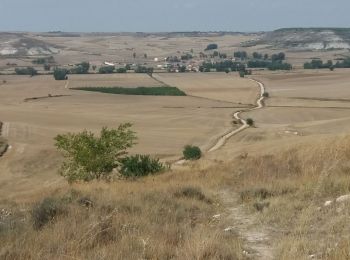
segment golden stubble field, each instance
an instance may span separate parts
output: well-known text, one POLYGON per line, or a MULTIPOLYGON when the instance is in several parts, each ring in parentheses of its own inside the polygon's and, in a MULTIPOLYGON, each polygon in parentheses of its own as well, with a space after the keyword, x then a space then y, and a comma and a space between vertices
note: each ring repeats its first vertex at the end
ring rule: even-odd
MULTIPOLYGON (((346 259, 349 240, 345 240, 347 229, 348 211, 345 206, 324 207, 324 202, 349 193, 348 162, 349 154, 349 103, 350 98, 348 70, 321 71, 256 72, 252 77, 264 83, 270 97, 266 99, 264 108, 241 114, 254 119, 255 126, 235 135, 218 151, 206 155, 200 161, 158 176, 153 176, 136 181, 99 182, 69 185, 55 173, 61 160, 53 145, 53 137, 59 133, 89 129, 96 132, 104 125, 115 126, 121 122, 132 122, 139 136, 139 143, 131 152, 150 153, 169 160, 178 158, 185 143, 199 144, 204 150, 221 134, 231 128, 232 112, 253 106, 258 94, 258 86, 248 79, 240 79, 236 73, 184 74, 154 74, 156 80, 144 75, 99 75, 71 76, 68 83, 55 81, 49 76, 28 77, 0 76, 7 83, 0 85, 0 119, 6 123, 3 130, 12 147, 0 161, 0 195, 4 206, 19 202, 14 211, 24 208, 27 215, 33 202, 49 196, 71 196, 74 202, 78 196, 89 196, 97 206, 87 210, 78 205, 69 205, 69 215, 60 216, 41 231, 32 231, 29 218, 24 229, 16 236, 4 236, 4 253, 11 256, 36 255, 57 255, 64 249, 68 255, 84 258, 84 254, 101 258, 105 251, 121 257, 133 253, 140 255, 163 256, 185 245, 185 256, 178 254, 178 259, 192 259, 214 255, 219 259, 222 254, 243 258, 244 252, 268 259, 307 259, 309 255, 317 254, 327 259, 346 259), (190 97, 156 97, 112 95, 71 90, 70 86, 121 85, 129 87, 162 85, 161 81, 186 91, 190 97), (89 232, 94 223, 113 230, 123 230, 125 223, 133 223, 135 234, 150 237, 151 244, 126 246, 129 241, 136 241, 130 232, 121 235, 123 243, 109 233, 91 238, 93 246, 89 252, 81 249, 80 237, 89 232), (105 222, 105 205, 118 209, 105 222), (227 227, 233 227, 233 232, 223 233, 227 227), (213 199, 218 204, 206 202, 207 198, 213 199), (153 222, 152 230, 143 227, 148 227, 153 222), (40 99, 23 101, 35 97, 40 99), (55 243, 59 240, 69 242, 55 243)), ((90 240, 82 244, 89 246, 90 240)))
POLYGON ((218 152, 209 156, 211 158, 231 158, 246 152, 253 153, 259 153, 262 151, 268 151, 274 153, 286 147, 291 147, 297 143, 312 142, 318 142, 325 138, 337 135, 347 134, 350 130, 350 97, 349 70, 345 69, 339 69, 333 72, 326 70, 313 70, 309 71, 301 70, 296 70, 289 72, 255 72, 252 77, 263 82, 270 97, 265 100, 265 108, 241 114, 246 118, 253 118, 255 122, 255 127, 247 130, 231 138, 227 144, 218 152))
MULTIPOLYGON (((203 150, 208 149, 221 134, 234 127, 232 123, 232 113, 245 105, 237 104, 243 100, 252 104, 258 94, 258 90, 254 83, 240 78, 235 74, 228 75, 215 73, 211 75, 187 74, 181 81, 177 76, 165 76, 170 79, 177 79, 173 83, 181 88, 193 82, 197 82, 197 86, 206 85, 202 95, 198 89, 195 93, 188 93, 199 96, 174 97, 138 96, 115 95, 72 90, 68 87, 87 86, 125 86, 129 87, 144 86, 160 86, 159 82, 146 75, 136 74, 114 75, 87 75, 83 76, 75 75, 70 76, 68 81, 56 81, 50 76, 39 76, 30 78, 25 76, 1 76, 1 81, 7 81, 0 86, 0 119, 4 122, 3 136, 8 139, 11 148, 1 160, 0 169, 1 175, 0 179, 1 193, 5 194, 9 189, 13 191, 9 196, 25 194, 32 187, 39 187, 43 185, 52 185, 61 179, 56 173, 61 159, 54 147, 54 137, 58 134, 81 131, 85 129, 98 133, 103 126, 115 127, 124 122, 131 122, 138 137, 138 143, 130 152, 135 153, 144 153, 153 155, 166 160, 175 160, 181 156, 182 148, 187 144, 199 145, 203 150), (207 84, 208 80, 219 85, 223 94, 231 95, 238 87, 240 95, 221 101, 217 94, 212 101, 207 91, 215 90, 216 84, 207 84), (185 83, 177 85, 176 81, 185 83)), ((184 91, 189 90, 184 87, 184 91)))

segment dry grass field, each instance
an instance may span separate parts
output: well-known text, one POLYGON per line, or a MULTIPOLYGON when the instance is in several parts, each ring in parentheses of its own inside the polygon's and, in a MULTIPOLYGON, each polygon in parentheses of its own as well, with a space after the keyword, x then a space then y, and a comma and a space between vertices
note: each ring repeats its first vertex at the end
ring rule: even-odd
MULTIPOLYGON (((50 76, 24 76, 0 75, 0 121, 3 122, 0 141, 5 139, 11 147, 0 160, 0 259, 265 259, 328 259, 337 260, 350 258, 349 244, 350 188, 349 170, 350 148, 350 77, 347 69, 305 71, 296 69, 289 72, 254 71, 251 77, 264 83, 270 98, 264 99, 264 108, 242 113, 242 118, 252 118, 256 124, 230 138, 224 146, 214 152, 206 152, 224 133, 239 126, 232 124, 234 112, 254 107, 259 94, 259 85, 248 79, 239 78, 238 73, 154 73, 153 78, 143 74, 81 75, 69 75, 69 81, 56 81, 50 76), (126 179, 68 184, 57 172, 63 158, 55 148, 53 139, 56 135, 88 129, 96 133, 104 126, 115 127, 124 122, 131 122, 138 136, 138 144, 129 152, 150 154, 172 163, 180 157, 185 144, 198 145, 205 153, 199 161, 176 165, 163 174, 132 180, 126 179), (73 90, 74 87, 157 87, 165 84, 176 87, 186 92, 187 96, 126 96, 73 90), (50 219, 45 219, 48 213, 54 216, 50 219)), ((99 66, 105 60, 123 64, 129 62, 152 64, 153 59, 190 51, 201 52, 208 43, 217 42, 223 51, 243 50, 273 53, 283 50, 265 46, 240 47, 240 43, 258 37, 254 35, 238 35, 191 37, 170 36, 100 35, 82 34, 82 37, 53 37, 41 34, 41 39, 61 51, 53 55, 59 64, 76 63, 86 59, 99 66), (134 60, 132 52, 138 53, 134 60), (147 60, 142 56, 148 54, 147 60)), ((341 50, 300 52, 287 50, 287 60, 298 66, 311 57, 334 58, 346 52, 341 50)), ((8 57, 0 60, 0 69, 9 71, 11 66, 5 65, 12 59, 8 57)), ((22 65, 29 65, 31 60, 27 57, 12 60, 22 65)))
MULTIPOLYGON (((75 75, 70 77, 68 82, 54 81, 51 76, 24 77, 12 76, 1 76, 7 83, 1 86, 0 100, 0 117, 4 123, 3 136, 8 139, 11 147, 0 165, 2 185, 1 196, 17 197, 32 189, 33 182, 39 182, 45 185, 49 185, 59 179, 56 173, 60 159, 53 145, 53 138, 58 134, 69 132, 77 132, 86 129, 97 132, 104 126, 114 127, 123 122, 129 122, 133 124, 138 136, 138 143, 131 152, 136 153, 148 153, 166 160, 173 160, 181 157, 182 149, 186 144, 200 145, 203 150, 208 149, 220 135, 232 127, 232 113, 244 105, 234 104, 230 102, 213 100, 194 97, 161 97, 113 95, 72 90, 68 87, 87 86, 158 86, 160 83, 145 75, 129 74, 108 76, 95 75, 83 76, 75 75), (17 192, 6 194, 14 188, 17 192), (17 183, 15 189, 13 183, 17 183)), ((213 79, 220 81, 221 76, 224 85, 230 86, 239 86, 242 82, 241 96, 244 88, 253 101, 255 97, 251 95, 254 84, 233 76, 229 79, 224 75, 213 75, 213 79)), ((188 74, 188 82, 193 77, 198 81, 206 82, 209 77, 204 74, 202 79, 195 74, 188 74)))
POLYGON ((237 73, 226 74, 222 73, 211 73, 207 74, 159 74, 154 77, 165 83, 172 86, 176 86, 183 90, 189 95, 199 97, 207 98, 207 99, 223 101, 235 104, 244 105, 254 105, 258 92, 257 85, 253 82, 239 78, 237 73))

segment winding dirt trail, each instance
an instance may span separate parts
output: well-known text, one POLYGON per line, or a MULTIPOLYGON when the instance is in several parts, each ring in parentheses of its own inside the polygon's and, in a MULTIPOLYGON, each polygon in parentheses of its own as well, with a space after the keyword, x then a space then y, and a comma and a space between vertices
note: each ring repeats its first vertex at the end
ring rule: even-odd
MULTIPOLYGON (((261 82, 257 80, 249 78, 248 80, 250 80, 258 84, 258 85, 260 89, 260 93, 258 98, 256 101, 257 106, 252 108, 246 109, 241 110, 234 113, 234 118, 239 121, 242 125, 237 129, 232 130, 220 137, 211 148, 210 148, 206 151, 209 153, 216 151, 224 146, 227 141, 228 140, 233 136, 237 134, 250 127, 245 119, 241 118, 240 114, 244 112, 247 112, 263 108, 264 106, 263 99, 264 101, 264 94, 266 90, 264 84, 261 82)), ((174 162, 173 165, 183 165, 186 161, 185 159, 181 159, 174 162)))
POLYGON ((248 79, 252 81, 253 81, 259 85, 260 91, 260 95, 256 102, 257 106, 253 108, 247 109, 242 110, 235 112, 234 117, 237 120, 243 125, 237 129, 233 130, 228 133, 227 133, 218 139, 214 146, 209 149, 208 152, 213 152, 219 149, 223 146, 224 146, 228 139, 229 139, 233 136, 241 132, 247 128, 249 128, 249 126, 246 120, 240 117, 240 113, 247 112, 263 108, 264 106, 263 101, 264 99, 265 87, 263 83, 254 79, 248 79))

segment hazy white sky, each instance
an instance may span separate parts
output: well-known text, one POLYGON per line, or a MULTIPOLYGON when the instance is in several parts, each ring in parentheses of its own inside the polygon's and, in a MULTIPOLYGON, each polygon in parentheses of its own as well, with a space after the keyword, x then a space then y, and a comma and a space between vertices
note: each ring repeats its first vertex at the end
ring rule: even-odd
POLYGON ((283 27, 350 27, 350 0, 0 0, 0 31, 52 31, 56 30, 67 31, 103 31, 110 32, 143 31, 148 32, 175 31, 250 31, 271 30, 283 27))

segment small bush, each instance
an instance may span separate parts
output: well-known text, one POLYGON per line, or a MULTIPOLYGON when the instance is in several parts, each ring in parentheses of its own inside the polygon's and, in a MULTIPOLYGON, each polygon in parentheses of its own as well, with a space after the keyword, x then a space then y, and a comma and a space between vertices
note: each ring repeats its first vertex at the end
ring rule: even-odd
POLYGON ((250 118, 249 117, 246 121, 249 126, 253 126, 254 124, 254 120, 250 118))
POLYGON ((212 201, 204 195, 200 188, 192 187, 186 187, 182 188, 178 191, 174 193, 174 196, 177 197, 183 197, 195 199, 201 201, 203 201, 207 203, 212 203, 212 201))
POLYGON ((269 97, 269 93, 268 92, 264 92, 263 95, 263 97, 268 98, 269 97))
POLYGON ((197 160, 201 158, 202 154, 202 153, 199 147, 196 146, 186 145, 183 151, 184 158, 187 160, 197 160))
POLYGON ((152 158, 148 155, 134 155, 125 158, 121 160, 121 164, 122 164, 120 171, 123 176, 128 177, 140 177, 158 173, 165 170, 166 168, 163 163, 160 162, 159 159, 154 159, 152 158))
POLYGON ((33 227, 38 230, 45 226, 46 224, 50 222, 58 215, 63 213, 64 211, 63 207, 61 202, 56 199, 52 198, 45 198, 40 204, 36 205, 32 211, 33 227))
POLYGON ((244 78, 246 74, 245 71, 241 70, 239 72, 239 76, 242 78, 244 78))
POLYGON ((272 196, 273 196, 272 192, 264 188, 259 188, 255 189, 251 189, 240 192, 240 198, 242 202, 246 202, 251 201, 254 199, 257 199, 264 200, 272 196))
POLYGON ((218 44, 213 43, 208 45, 207 46, 206 48, 205 51, 210 50, 218 49, 218 44))

